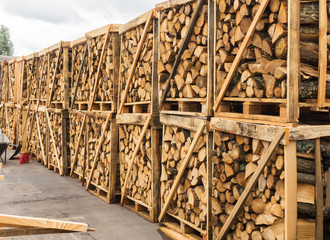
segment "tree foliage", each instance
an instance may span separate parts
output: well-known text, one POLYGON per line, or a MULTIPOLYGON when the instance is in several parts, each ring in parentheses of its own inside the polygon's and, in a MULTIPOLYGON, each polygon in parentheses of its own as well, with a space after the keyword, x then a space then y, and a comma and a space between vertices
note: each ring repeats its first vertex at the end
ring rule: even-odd
POLYGON ((12 56, 14 51, 14 46, 10 38, 10 32, 7 26, 1 25, 0 30, 0 55, 5 55, 12 56))

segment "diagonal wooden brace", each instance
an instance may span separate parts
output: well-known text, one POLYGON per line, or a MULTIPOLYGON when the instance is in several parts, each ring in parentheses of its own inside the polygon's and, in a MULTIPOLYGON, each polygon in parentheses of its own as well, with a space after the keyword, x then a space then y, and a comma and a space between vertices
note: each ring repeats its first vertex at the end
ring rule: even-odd
POLYGON ((123 97, 122 97, 119 109, 118 114, 121 114, 123 110, 124 105, 127 97, 129 86, 132 80, 135 70, 142 48, 144 42, 147 34, 148 29, 150 25, 153 15, 153 11, 152 11, 149 16, 146 23, 143 31, 142 36, 138 45, 137 51, 134 57, 133 63, 130 71, 129 76, 126 83, 126 87, 125 88, 123 97))
POLYGON ((58 166, 60 175, 62 176, 63 175, 63 171, 62 167, 60 163, 61 163, 58 155, 55 143, 54 135, 52 130, 51 123, 49 118, 49 114, 46 108, 46 115, 51 136, 54 150, 58 166))
POLYGON ((284 131, 283 129, 280 129, 274 138, 266 151, 259 161, 258 166, 254 173, 251 177, 246 186, 242 194, 239 199, 236 203, 234 207, 226 221, 221 229, 221 230, 217 239, 220 240, 225 239, 226 235, 230 229, 231 225, 236 218, 243 206, 243 205, 260 176, 270 158, 275 151, 282 138, 284 131))
POLYGON ((224 82, 221 88, 221 90, 216 100, 215 104, 213 108, 213 109, 215 113, 218 109, 220 104, 225 94, 234 75, 241 60, 246 49, 250 44, 250 40, 254 32, 256 27, 264 12, 267 6, 268 6, 269 0, 263 0, 259 7, 257 12, 247 32, 236 56, 233 62, 224 82))
POLYGON ((196 133, 187 153, 179 171, 176 177, 175 178, 174 182, 163 207, 160 214, 158 218, 159 222, 161 222, 164 217, 169 206, 173 198, 180 183, 181 179, 190 160, 194 150, 199 138, 202 134, 206 124, 204 121, 199 127, 196 133))
POLYGON ((43 145, 43 143, 41 137, 41 132, 40 128, 39 119, 38 115, 36 115, 36 121, 38 133, 39 141, 41 147, 42 153, 44 164, 45 165, 46 165, 46 161, 45 152, 43 145))
POLYGON ((145 123, 141 132, 138 140, 134 151, 130 160, 128 168, 126 174, 126 176, 124 184, 122 188, 121 205, 123 205, 125 197, 126 189, 127 184, 128 182, 135 158, 138 152, 139 152, 140 146, 141 143, 148 127, 151 119, 151 115, 149 115, 145 123))
POLYGON ((92 176, 96 166, 98 157, 100 152, 101 148, 102 147, 105 134, 105 133, 107 129, 110 118, 112 115, 113 114, 109 113, 105 122, 105 124, 103 128, 102 133, 100 137, 98 145, 94 158, 92 165, 92 168, 87 181, 86 186, 86 190, 88 189, 92 178, 92 176))

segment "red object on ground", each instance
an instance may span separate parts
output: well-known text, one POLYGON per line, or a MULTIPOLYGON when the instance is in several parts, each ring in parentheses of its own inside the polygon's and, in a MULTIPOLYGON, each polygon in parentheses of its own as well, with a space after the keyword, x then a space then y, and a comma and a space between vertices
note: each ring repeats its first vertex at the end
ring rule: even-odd
POLYGON ((20 164, 28 163, 29 161, 29 155, 30 157, 29 153, 21 153, 19 163, 20 164))

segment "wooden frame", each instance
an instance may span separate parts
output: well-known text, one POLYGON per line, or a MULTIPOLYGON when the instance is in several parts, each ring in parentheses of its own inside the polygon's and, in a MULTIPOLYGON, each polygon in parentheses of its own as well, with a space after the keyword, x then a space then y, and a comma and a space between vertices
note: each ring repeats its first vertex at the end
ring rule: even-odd
POLYGON ((117 112, 117 83, 119 75, 119 57, 120 51, 118 31, 120 25, 116 24, 110 24, 86 33, 85 36, 71 42, 72 54, 72 80, 71 84, 72 92, 70 108, 82 110, 87 110, 89 102, 89 98, 93 91, 96 93, 94 101, 93 109, 97 110, 117 112), (103 78, 104 76, 103 71, 106 70, 108 77, 108 82, 111 81, 108 85, 109 89, 103 90, 109 92, 104 98, 106 99, 100 99, 99 92, 96 92, 103 88, 97 79, 97 84, 92 84, 95 82, 95 78, 103 78), (99 50, 104 49, 102 55, 102 61, 99 55, 95 61, 94 57, 95 53, 93 53, 92 48, 97 48, 99 50), (99 47, 98 42, 102 36, 106 36, 106 40, 103 44, 101 49, 99 47), (80 65, 76 66, 75 62, 77 62, 77 54, 82 54, 82 58, 79 59, 80 65), (82 92, 82 86, 81 85, 87 86, 89 87, 82 92), (99 63, 106 63, 106 69, 102 69, 105 68, 99 63), (81 95, 77 101, 77 94, 78 90, 81 95), (82 96, 88 92, 87 97, 82 96), (96 63, 97 68, 94 67, 96 63))
MULTIPOLYGON (((215 31, 214 24, 214 5, 212 0, 201 0, 195 1, 180 0, 176 1, 168 1, 155 5, 159 15, 159 31, 161 31, 162 21, 164 12, 174 8, 179 8, 187 4, 197 4, 193 7, 193 11, 190 22, 186 31, 185 37, 180 40, 178 47, 179 48, 176 54, 174 63, 168 63, 172 66, 168 76, 163 85, 162 81, 163 77, 159 73, 159 92, 163 91, 160 97, 160 105, 161 113, 168 114, 172 114, 192 116, 212 116, 213 97, 211 97, 213 92, 214 57, 213 53, 215 45, 214 38, 215 31), (171 82, 177 74, 177 69, 182 62, 181 58, 189 43, 194 30, 195 24, 201 11, 207 4, 207 9, 206 11, 208 15, 207 22, 207 41, 206 46, 207 50, 207 74, 205 83, 206 92, 205 97, 194 98, 184 97, 168 97, 167 94, 169 93, 171 86, 171 82)), ((159 51, 158 61, 162 63, 162 53, 159 51)), ((160 45, 162 40, 159 39, 160 45)))
MULTIPOLYGON (((118 114, 127 113, 145 113, 158 114, 158 89, 157 74, 158 42, 158 18, 154 9, 153 9, 123 25, 119 29, 119 34, 121 38, 120 72, 119 76, 118 93, 118 104, 119 107, 118 114), (138 87, 134 87, 132 82, 139 69, 137 69, 137 64, 147 63, 151 68, 150 71, 150 81, 150 100, 128 100, 128 96, 138 89, 138 87), (129 43, 125 41, 125 35, 129 33, 129 31, 137 29, 143 25, 143 31, 140 39, 137 45, 137 49, 134 55, 132 53, 133 63, 129 66, 124 66, 125 59, 123 55, 125 49, 122 47, 129 43), (147 42, 150 38, 146 40, 147 35, 151 34, 153 43, 150 58, 146 61, 142 61, 140 56, 145 53, 141 49, 147 50, 147 42), (128 75, 127 79, 124 78, 125 70, 128 75), (151 33, 147 33, 151 27, 151 33)), ((144 94, 148 94, 146 89, 144 94)))
MULTIPOLYGON (((82 145, 85 150, 75 145, 75 141, 71 137, 70 141, 74 141, 70 143, 70 145, 72 150, 83 151, 82 153, 84 162, 80 170, 77 169, 78 159, 74 162, 71 158, 71 170, 73 178, 78 176, 83 186, 86 182, 86 190, 97 196, 108 203, 116 203, 116 195, 120 195, 120 191, 118 189, 118 183, 116 177, 119 170, 118 166, 118 127, 112 112, 98 111, 91 111, 69 110, 70 120, 70 133, 73 131, 78 132, 74 127, 75 125, 73 121, 75 117, 80 117, 80 121, 84 117, 95 120, 103 119, 102 135, 101 135, 93 148, 91 146, 93 139, 89 139, 89 131, 94 128, 87 120, 83 127, 82 145), (98 162, 104 163, 105 160, 109 161, 107 166, 108 172, 108 187, 104 187, 101 183, 95 182, 92 178, 93 173, 97 166, 98 162), (105 137, 110 145, 110 153, 107 153, 103 148, 105 137), (90 159, 91 153, 94 147, 98 149, 94 152, 93 159, 90 159), (92 168, 90 169, 85 166, 91 162, 92 162, 92 168), (87 171, 90 172, 88 176, 84 173, 87 171), (110 135, 104 133, 107 131, 108 131, 110 135), (106 155, 106 159, 102 158, 106 155), (108 159, 107 155, 111 156, 108 159)), ((71 156, 75 157, 75 151, 71 156)))
MULTIPOLYGON (((117 123, 119 126, 119 146, 121 146, 126 136, 122 136, 124 126, 139 126, 142 130, 133 152, 128 162, 129 166, 128 171, 121 167, 120 175, 126 176, 124 180, 121 176, 121 204, 148 220, 152 222, 157 222, 157 218, 159 213, 159 189, 160 167, 160 154, 158 149, 160 140, 160 129, 158 116, 154 116, 149 114, 121 114, 116 116, 117 123), (130 178, 130 171, 132 168, 135 157, 142 149, 146 149, 141 143, 147 131, 150 131, 150 154, 147 161, 150 161, 151 167, 150 169, 151 173, 151 181, 149 178, 151 193, 151 202, 148 204, 141 200, 135 198, 126 193, 130 189, 127 185, 127 183, 130 178)), ((120 165, 124 165, 124 159, 126 155, 120 147, 119 154, 120 165)))
MULTIPOLYGON (((207 120, 200 119, 192 117, 181 117, 173 115, 161 114, 160 121, 163 125, 163 145, 164 147, 165 133, 165 128, 169 126, 179 129, 183 129, 187 131, 191 131, 195 133, 188 151, 183 159, 179 169, 177 169, 177 174, 174 179, 173 183, 162 207, 158 220, 168 228, 164 231, 171 231, 173 230, 178 232, 177 234, 190 239, 199 239, 200 236, 204 239, 212 239, 212 225, 211 221, 212 213, 211 197, 212 191, 211 187, 212 185, 212 170, 211 166, 212 160, 211 161, 212 153, 212 135, 209 134, 207 120), (205 164, 207 175, 207 182, 205 182, 206 186, 204 185, 207 209, 206 207, 205 229, 195 226, 195 224, 174 214, 173 214, 168 211, 169 205, 177 191, 177 189, 185 172, 195 150, 196 145, 199 145, 200 137, 204 135, 206 142, 205 141, 206 153, 205 164)), ((161 176, 165 175, 163 163, 162 166, 161 176)))

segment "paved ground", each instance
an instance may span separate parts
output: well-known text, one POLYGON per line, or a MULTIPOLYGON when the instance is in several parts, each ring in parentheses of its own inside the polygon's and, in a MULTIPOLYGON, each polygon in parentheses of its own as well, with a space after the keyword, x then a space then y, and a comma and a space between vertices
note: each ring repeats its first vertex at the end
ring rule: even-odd
POLYGON ((0 182, 0 213, 26 216, 43 217, 89 223, 90 228, 97 228, 99 231, 84 233, 50 234, 45 235, 17 237, 9 239, 77 239, 81 240, 98 239, 126 239, 142 240, 153 239, 151 240, 163 239, 158 230, 158 224, 153 224, 140 217, 127 209, 122 207, 118 204, 109 205, 88 192, 83 188, 78 180, 70 177, 62 177, 33 160, 31 163, 18 165, 18 160, 9 160, 3 167, 3 171, 5 176, 5 180, 0 182))

